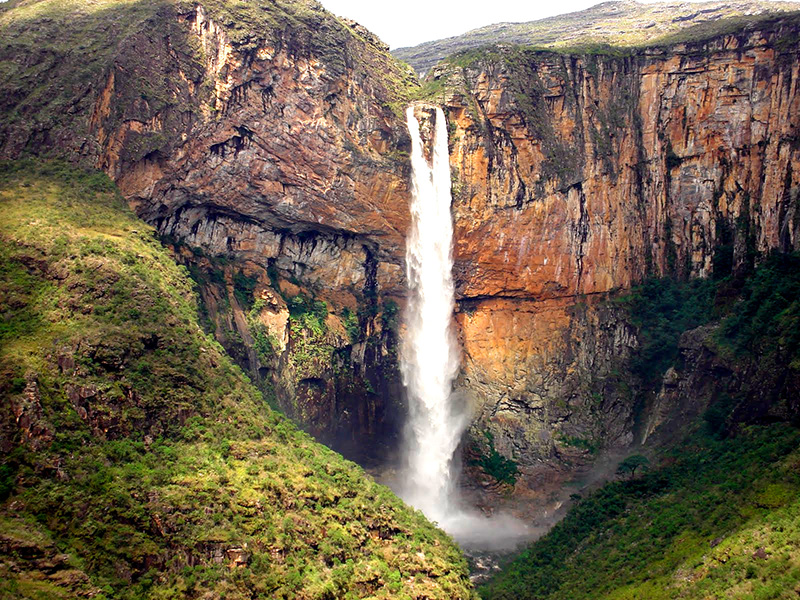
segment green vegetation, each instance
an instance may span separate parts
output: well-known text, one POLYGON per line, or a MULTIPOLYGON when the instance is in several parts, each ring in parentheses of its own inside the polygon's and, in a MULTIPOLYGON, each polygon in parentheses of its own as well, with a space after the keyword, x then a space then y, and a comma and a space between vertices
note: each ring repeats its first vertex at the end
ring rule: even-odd
POLYGON ((688 282, 680 282, 670 278, 653 278, 632 289, 630 293, 617 300, 628 308, 632 323, 638 328, 640 345, 632 362, 633 371, 646 382, 652 384, 656 383, 677 358, 679 337, 685 331, 709 323, 714 316, 714 300, 718 283, 711 280, 692 280, 688 282))
POLYGON ((394 300, 389 299, 384 301, 381 306, 381 325, 385 330, 396 331, 399 325, 399 308, 397 304, 394 300))
POLYGON ((767 354, 773 352, 780 352, 793 369, 800 370, 800 253, 789 254, 774 253, 745 281, 741 292, 742 300, 732 307, 731 315, 724 321, 719 338, 730 345, 740 354, 767 354))
MULTIPOLYGON (((759 426, 731 422, 732 415, 746 398, 759 398, 759 388, 780 390, 793 399, 800 363, 800 255, 772 253, 750 272, 734 274, 715 280, 679 282, 668 279, 651 279, 616 301, 628 307, 632 321, 638 326, 641 346, 632 366, 651 388, 668 367, 677 364, 678 340, 684 331, 707 324, 706 349, 739 366, 749 376, 734 393, 718 392, 710 399, 700 422, 691 424, 688 440, 652 462, 642 455, 629 456, 618 464, 619 481, 608 484, 587 498, 573 497, 576 503, 563 522, 518 557, 510 567, 480 591, 487 599, 536 598, 542 600, 716 598, 790 598, 800 589, 800 431, 786 424, 759 426)), ((798 417, 780 408, 780 400, 775 408, 789 421, 798 417)))
POLYGON ((568 447, 576 448, 584 450, 594 455, 598 450, 598 444, 592 440, 575 436, 570 436, 559 434, 558 437, 561 443, 568 447))
POLYGON ((769 27, 773 24, 788 18, 796 21, 798 14, 798 5, 796 4, 792 7, 786 7, 793 11, 786 14, 775 14, 774 10, 765 14, 751 15, 738 15, 723 19, 699 23, 649 41, 647 46, 672 46, 678 44, 693 44, 702 43, 714 38, 737 33, 761 27, 769 27))
POLYGON ((800 580, 800 551, 796 542, 800 539, 800 432, 785 425, 751 426, 735 438, 720 440, 698 433, 661 460, 662 466, 634 479, 610 483, 585 499, 580 499, 562 522, 518 557, 505 571, 480 590, 482 597, 493 600, 527 598, 546 600, 630 600, 645 598, 650 600, 723 598, 727 599, 793 598, 800 580))
POLYGON ((640 348, 632 362, 633 370, 648 384, 656 383, 677 358, 679 338, 684 331, 719 321, 720 326, 713 338, 721 351, 730 350, 740 357, 765 356, 778 352, 782 361, 795 370, 800 368, 800 254, 772 253, 749 275, 728 276, 721 279, 678 281, 670 278, 650 279, 615 301, 629 308, 632 323, 639 329, 640 348))
POLYGON ((247 315, 247 322, 254 341, 254 347, 261 363, 266 364, 274 357, 276 352, 280 347, 280 343, 273 334, 268 331, 266 326, 260 321, 259 316, 265 305, 264 299, 257 299, 247 315))
POLYGON ((649 459, 642 455, 632 455, 620 462, 617 469, 617 475, 633 478, 636 476, 636 471, 639 470, 640 474, 648 469, 649 459))
POLYGON ((485 450, 478 449, 478 458, 472 463, 478 466, 488 475, 495 479, 498 483, 507 484, 513 487, 516 483, 518 472, 517 464, 514 460, 507 458, 496 450, 494 443, 494 435, 489 431, 485 431, 484 435, 486 439, 486 446, 485 450))
POLYGON ((234 295, 237 301, 243 310, 247 311, 252 309, 254 305, 254 292, 258 281, 256 277, 248 276, 240 271, 235 274, 233 279, 234 287, 234 295))
POLYGON ((342 318, 343 324, 348 334, 351 343, 355 344, 359 341, 361 330, 359 324, 357 313, 350 310, 349 308, 345 307, 342 313, 342 318))
POLYGON ((623 51, 627 48, 698 41, 739 30, 776 18, 777 11, 798 11, 798 4, 789 2, 739 1, 701 11, 692 5, 673 3, 655 5, 606 3, 596 5, 586 10, 523 23, 501 23, 485 26, 455 37, 423 43, 415 47, 396 49, 394 55, 413 66, 416 71, 427 71, 444 58, 496 43, 500 39, 506 44, 555 49, 582 54, 609 49, 613 52, 623 51), (766 14, 751 14, 756 9, 766 14))
POLYGON ((289 300, 290 345, 289 362, 294 369, 296 382, 302 379, 317 377, 320 373, 334 364, 333 358, 337 345, 336 340, 331 338, 334 334, 329 331, 327 324, 328 308, 324 301, 310 299, 301 294, 289 300))
MULTIPOLYGON (((222 598, 472 598, 465 562, 453 542, 350 462, 315 442, 269 408, 263 397, 198 324, 196 300, 186 273, 159 244, 153 230, 135 218, 107 178, 58 165, 27 161, 0 166, 0 397, 0 433, 11 449, 0 460, 0 519, 5 557, 0 562, 0 598, 70 598, 89 590, 98 598, 163 598, 212 596, 222 598), (59 555, 52 568, 39 561, 59 555)), ((322 306, 304 303, 310 310, 297 314, 312 328, 321 323, 322 306)))

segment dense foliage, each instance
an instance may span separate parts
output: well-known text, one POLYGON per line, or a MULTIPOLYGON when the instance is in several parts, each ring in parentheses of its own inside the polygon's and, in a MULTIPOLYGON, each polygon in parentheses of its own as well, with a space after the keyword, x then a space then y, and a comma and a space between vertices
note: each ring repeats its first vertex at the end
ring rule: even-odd
POLYGON ((638 328, 640 346, 632 362, 633 371, 647 383, 655 383, 674 362, 678 354, 678 344, 680 336, 683 332, 708 323, 714 317, 714 301, 717 283, 711 280, 692 280, 688 282, 680 282, 670 278, 648 279, 618 301, 629 308, 632 323, 638 328))
POLYGON ((259 392, 198 324, 196 302, 188 276, 158 243, 153 230, 135 218, 107 178, 56 165, 25 162, 2 165, 0 172, 0 438, 0 598, 71 598, 83 593, 98 598, 471 598, 466 563, 452 541, 352 464, 315 442, 269 408, 259 392))
POLYGON ((783 424, 748 428, 734 439, 718 440, 701 432, 666 457, 662 467, 635 478, 612 483, 574 505, 566 518, 547 535, 521 554, 501 575, 480 590, 482 597, 494 600, 528 598, 563 600, 707 598, 794 598, 800 577, 800 552, 796 543, 800 537, 800 432, 783 424))
POLYGON ((800 369, 800 253, 788 254, 774 253, 745 281, 741 292, 743 299, 733 307, 732 313, 723 323, 721 338, 734 347, 738 353, 759 353, 777 351, 785 355, 793 368, 800 369))
POLYGON ((477 458, 473 460, 473 464, 481 468, 482 471, 494 479, 499 483, 504 483, 513 486, 516 482, 519 472, 517 463, 501 454, 495 447, 493 434, 489 431, 485 431, 484 435, 486 439, 485 449, 476 448, 477 458))
POLYGON ((647 383, 654 384, 676 360, 681 333, 718 320, 722 323, 714 339, 723 348, 730 348, 740 355, 759 355, 779 351, 787 364, 800 369, 800 254, 776 253, 769 254, 753 272, 717 279, 678 281, 671 278, 651 278, 616 301, 628 307, 632 323, 638 328, 640 347, 632 365, 634 371, 647 383))

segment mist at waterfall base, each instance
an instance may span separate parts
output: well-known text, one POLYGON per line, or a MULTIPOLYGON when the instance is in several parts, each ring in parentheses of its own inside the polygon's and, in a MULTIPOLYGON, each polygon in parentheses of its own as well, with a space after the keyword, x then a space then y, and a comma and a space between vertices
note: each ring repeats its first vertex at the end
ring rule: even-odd
POLYGON ((463 396, 453 392, 453 382, 458 372, 460 359, 458 345, 453 331, 454 287, 452 276, 452 250, 451 185, 446 122, 442 109, 435 106, 435 117, 431 159, 428 163, 414 108, 407 108, 407 123, 412 142, 412 199, 411 208, 412 224, 406 246, 406 271, 409 288, 409 298, 405 316, 406 331, 401 348, 401 370, 409 401, 409 415, 405 439, 405 465, 402 480, 394 486, 401 497, 454 537, 463 547, 484 550, 498 550, 515 547, 530 535, 527 526, 510 515, 485 516, 462 505, 455 485, 454 458, 462 436, 470 420, 469 407, 463 396))

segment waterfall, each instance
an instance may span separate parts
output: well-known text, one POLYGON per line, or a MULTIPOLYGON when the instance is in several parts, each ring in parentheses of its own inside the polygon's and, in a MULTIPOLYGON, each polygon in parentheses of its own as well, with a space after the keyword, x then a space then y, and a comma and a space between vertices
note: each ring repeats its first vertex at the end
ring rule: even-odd
POLYGON ((454 289, 452 275, 452 250, 451 189, 446 122, 442 109, 436 107, 431 164, 426 160, 418 122, 411 106, 406 111, 408 127, 412 142, 411 162, 412 174, 411 228, 406 243, 406 272, 410 294, 406 314, 407 331, 402 344, 401 369, 409 400, 409 419, 406 446, 407 468, 404 497, 433 520, 443 522, 450 513, 452 496, 451 463, 465 426, 465 419, 456 412, 450 400, 455 376, 459 367, 459 354, 451 323, 454 305, 454 289))
POLYGON ((407 424, 405 451, 406 466, 401 479, 395 487, 401 497, 436 522, 466 548, 485 549, 513 548, 530 534, 526 525, 507 514, 497 514, 489 518, 462 508, 454 485, 453 458, 470 418, 453 393, 453 383, 459 368, 459 350, 452 326, 454 295, 452 250, 451 185, 446 122, 442 108, 436 107, 430 164, 426 158, 419 124, 412 106, 406 112, 408 128, 412 143, 411 227, 406 244, 406 271, 409 295, 405 318, 406 329, 401 348, 401 370, 409 401, 409 420, 407 424))

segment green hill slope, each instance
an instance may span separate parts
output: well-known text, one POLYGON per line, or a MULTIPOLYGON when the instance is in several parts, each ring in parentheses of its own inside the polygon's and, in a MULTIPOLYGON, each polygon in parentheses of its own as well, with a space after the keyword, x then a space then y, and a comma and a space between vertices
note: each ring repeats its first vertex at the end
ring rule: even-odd
POLYGON ((796 597, 800 587, 800 432, 785 425, 752 426, 733 438, 720 441, 701 433, 688 440, 684 447, 666 456, 663 467, 637 479, 612 483, 577 504, 559 525, 515 560, 511 566, 481 590, 482 597, 494 600, 532 598, 543 599, 652 600, 679 598, 771 599, 796 597))
POLYGON ((604 2, 585 10, 529 22, 517 23, 499 23, 479 28, 458 36, 424 43, 414 47, 400 48, 392 51, 396 57, 409 63, 417 72, 426 71, 444 58, 460 51, 498 43, 541 46, 558 48, 589 44, 640 45, 694 26, 705 24, 713 26, 716 21, 733 17, 744 17, 766 13, 800 10, 800 3, 789 2, 750 1, 689 3, 685 2, 661 2, 644 4, 630 0, 604 2))
POLYGON ((4 163, 0 172, 0 425, 0 598, 71 598, 89 594, 96 598, 472 598, 465 562, 453 542, 348 461, 315 442, 268 408, 260 394, 197 324, 195 295, 185 271, 176 265, 155 238, 153 230, 134 217, 106 177, 57 166, 26 163, 4 163))

